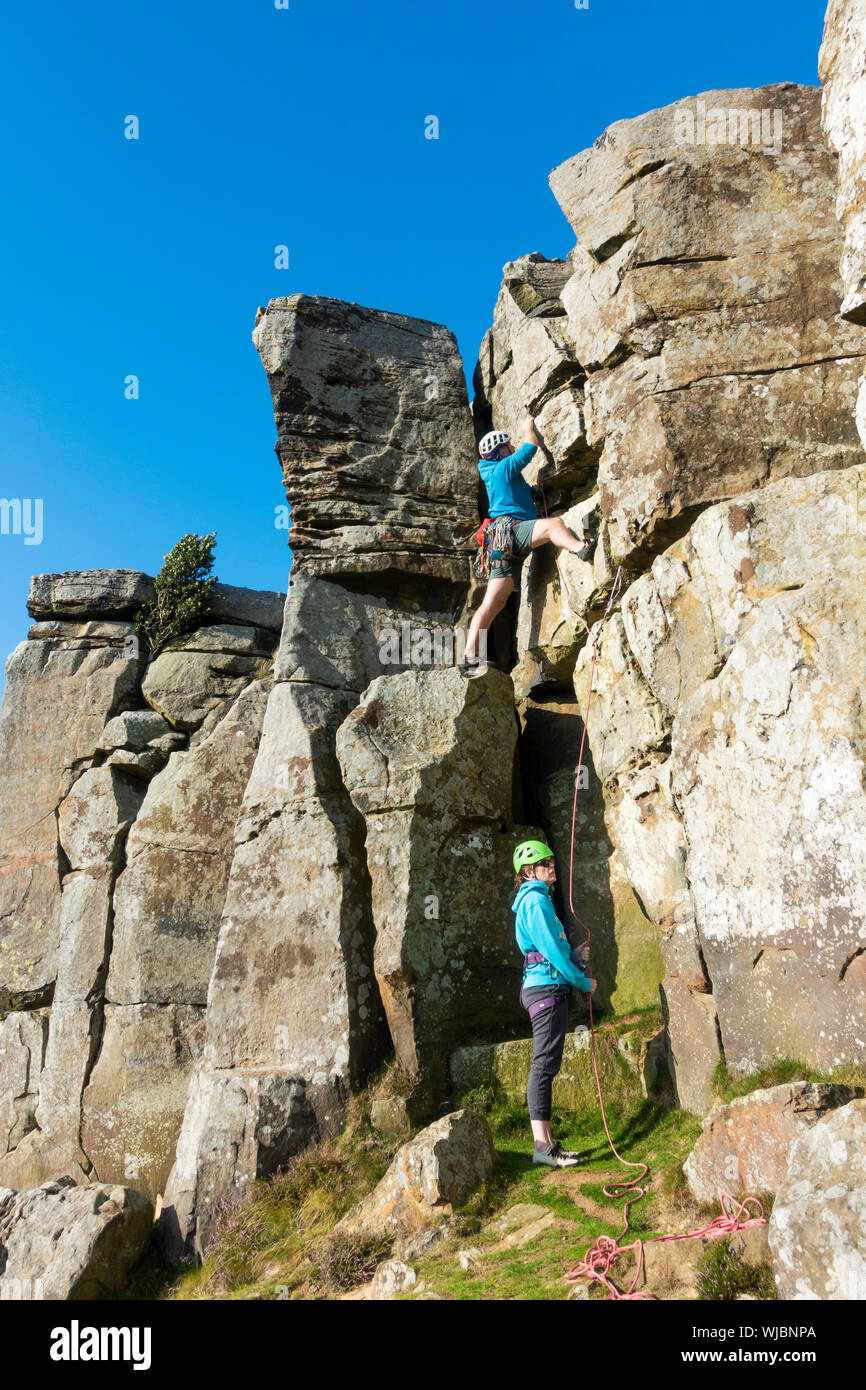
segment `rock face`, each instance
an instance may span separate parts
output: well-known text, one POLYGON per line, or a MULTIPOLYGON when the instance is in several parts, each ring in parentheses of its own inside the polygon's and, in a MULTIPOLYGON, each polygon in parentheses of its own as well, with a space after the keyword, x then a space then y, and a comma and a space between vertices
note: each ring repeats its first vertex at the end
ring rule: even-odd
POLYGON ((69 1180, 60 1180, 23 1193, 0 1188, 0 1300, 93 1300, 123 1289, 129 1272, 142 1254, 152 1231, 153 1209, 151 1202, 133 1189, 120 1186, 90 1185, 77 1187, 69 1180))
POLYGON ((296 572, 323 574, 408 572, 464 584, 467 562, 458 552, 474 530, 476 481, 466 463, 475 454, 460 357, 453 334, 441 325, 326 298, 299 294, 273 301, 257 315, 254 339, 269 379, 279 439, 277 446, 292 514, 292 546, 296 572), (346 396, 346 384, 351 382, 351 404, 346 396))
POLYGON ((779 83, 755 90, 714 91, 611 126, 594 146, 552 171, 551 186, 578 237, 573 274, 561 292, 577 360, 588 374, 584 387, 587 440, 600 454, 598 483, 614 564, 662 549, 688 526, 699 508, 776 478, 851 466, 860 453, 852 414, 864 348, 860 333, 838 320, 840 234, 834 215, 833 166, 821 139, 819 90, 779 83))
POLYGON ((799 1300, 866 1299, 866 1101, 862 1098, 836 1111, 806 1132, 794 1144, 787 1173, 779 1189, 770 1220, 769 1237, 779 1298, 799 1300))
POLYGON ((483 1117, 467 1108, 445 1116, 421 1132, 399 1150, 387 1172, 372 1193, 345 1216, 335 1227, 335 1233, 376 1232, 404 1237, 452 1214, 490 1173, 496 1156, 489 1128, 483 1117))
MULTIPOLYGON (((216 1200, 236 1195, 253 1176, 270 1173, 313 1137, 339 1129, 349 1095, 375 1058, 380 1031, 380 1002, 374 975, 374 933, 383 929, 379 901, 371 886, 363 818, 350 798, 335 751, 337 732, 373 681, 405 666, 436 663, 436 653, 413 644, 418 634, 453 631, 453 611, 466 592, 469 567, 458 546, 474 525, 471 419, 453 336, 439 325, 301 295, 275 301, 258 316, 254 337, 271 384, 288 500, 292 503, 294 569, 259 752, 246 787, 208 997, 206 1042, 199 1070, 192 1081, 176 1161, 166 1190, 161 1232, 169 1252, 205 1249, 216 1200)), ((483 827, 463 848, 486 864, 497 835, 483 827)), ((445 745, 460 711, 453 700, 439 715, 445 745)), ((439 777, 445 798, 460 785, 457 770, 439 777)), ((386 910, 404 912, 399 888, 386 910)), ((423 743, 415 761, 431 757, 423 743)))
POLYGON ((842 317, 858 325, 866 325, 866 62, 863 57, 866 46, 866 8, 861 0, 830 0, 826 12, 823 40, 819 58, 819 73, 823 86, 823 126, 828 147, 839 156, 836 212, 845 233, 841 269, 844 295, 840 311, 842 317))
POLYGON ((502 673, 490 670, 484 678, 468 682, 454 667, 436 671, 411 671, 374 680, 338 732, 336 745, 345 784, 366 825, 366 850, 376 931, 374 967, 398 1061, 434 1098, 442 1093, 449 1045, 471 1027, 481 1032, 519 1022, 518 975, 510 906, 513 893, 512 853, 517 842, 540 833, 524 826, 501 834, 501 825, 511 823, 511 793, 517 729, 511 684, 502 673))
POLYGON ((713 1109, 703 1122, 702 1133, 683 1168, 692 1194, 700 1203, 713 1204, 725 1193, 735 1196, 742 1192, 777 1191, 785 1178, 792 1149, 796 1141, 830 1112, 866 1094, 863 1088, 815 1083, 797 1082, 760 1090, 713 1109))
POLYGON ((695 908, 701 953, 712 984, 728 1066, 752 1071, 774 1056, 808 1057, 812 1065, 829 1069, 862 1058, 863 981, 861 977, 866 811, 862 781, 864 734, 858 711, 864 641, 862 594, 866 549, 855 519, 863 510, 866 469, 862 467, 779 482, 706 511, 685 539, 661 556, 624 597, 639 663, 657 698, 674 711, 671 739, 671 787, 688 843, 686 870, 695 908))
MULTIPOLYGON (((31 590, 31 611, 42 619, 12 657, 0 724, 10 771, 0 792, 0 860, 9 909, 0 919, 0 1009, 13 1009, 2 1022, 0 1182, 22 1191, 51 1178, 133 1180, 147 1192, 160 1192, 173 1159, 190 1072, 202 1049, 207 989, 233 852, 235 821, 257 748, 269 686, 246 675, 236 700, 213 700, 188 752, 187 736, 143 702, 140 657, 131 624, 99 616, 127 613, 151 593, 148 577, 135 572, 93 571, 35 578, 31 590), (24 810, 34 825, 21 826, 24 810)), ((218 644, 266 655, 277 641, 271 630, 227 624, 193 633, 176 657, 181 662, 218 644)), ((224 586, 238 613, 256 609, 253 595, 224 586)), ((274 595, 265 595, 259 607, 273 619, 274 595)))

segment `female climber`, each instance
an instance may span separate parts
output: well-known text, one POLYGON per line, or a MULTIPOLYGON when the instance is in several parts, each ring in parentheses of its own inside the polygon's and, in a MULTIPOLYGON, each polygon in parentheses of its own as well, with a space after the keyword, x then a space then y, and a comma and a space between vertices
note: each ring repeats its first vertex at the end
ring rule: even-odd
POLYGON ((589 946, 571 948, 549 896, 557 875, 552 850, 541 841, 531 840, 519 844, 513 856, 517 893, 514 902, 516 940, 525 958, 520 1002, 530 1015, 533 1037, 533 1054, 526 1096, 534 1141, 533 1163, 559 1168, 577 1167, 581 1156, 565 1149, 551 1137, 551 1084, 561 1065, 568 1015, 568 998, 572 984, 586 994, 593 993, 598 983, 584 972, 589 946))
POLYGON ((596 542, 580 543, 568 529, 560 517, 539 518, 531 487, 521 475, 535 455, 539 442, 532 417, 523 424, 523 444, 516 451, 507 434, 501 431, 492 431, 484 436, 479 445, 479 472, 487 490, 490 524, 488 538, 489 573, 485 598, 470 622, 463 665, 467 675, 481 674, 487 663, 478 661, 477 646, 479 632, 487 630, 515 587, 523 561, 529 551, 549 542, 587 561, 592 557, 596 542))

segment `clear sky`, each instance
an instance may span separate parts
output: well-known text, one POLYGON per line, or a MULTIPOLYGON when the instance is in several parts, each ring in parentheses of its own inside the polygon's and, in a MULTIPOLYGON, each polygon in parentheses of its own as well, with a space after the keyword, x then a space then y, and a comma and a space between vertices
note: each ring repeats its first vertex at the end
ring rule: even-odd
POLYGON ((23 535, 0 535, 0 652, 4 657, 27 632, 26 595, 32 573, 101 567, 158 569, 167 550, 183 533, 217 531, 216 572, 225 583, 285 590, 288 570, 287 532, 274 529, 274 509, 283 501, 269 391, 250 337, 257 305, 296 291, 324 294, 444 322, 456 333, 470 379, 479 342, 490 321, 503 263, 533 250, 562 257, 575 240, 546 183, 550 168, 592 143, 609 123, 705 90, 789 80, 815 85, 824 0, 666 0, 534 0, 287 0, 149 0, 143 4, 42 1, 5 7, 0 34, 0 179, 5 203, 0 228, 0 497, 43 501, 42 541, 28 546, 23 535), (289 269, 275 268, 275 246, 289 249, 289 269), (139 139, 125 139, 126 117, 138 117, 139 139), (125 399, 125 380, 139 378, 139 399, 125 399), (439 139, 425 139, 425 120, 438 117, 439 139))

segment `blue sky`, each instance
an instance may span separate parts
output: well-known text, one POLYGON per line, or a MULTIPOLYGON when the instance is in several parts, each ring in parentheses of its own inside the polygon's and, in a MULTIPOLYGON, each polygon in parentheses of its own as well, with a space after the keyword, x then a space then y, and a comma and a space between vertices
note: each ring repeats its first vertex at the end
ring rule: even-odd
POLYGON ((186 531, 217 532, 216 571, 225 583, 285 590, 288 565, 286 533, 273 528, 274 510, 283 500, 269 393, 250 335, 257 305, 296 291, 325 294, 444 322, 456 333, 470 378, 479 342, 491 318, 503 263, 531 250, 565 256, 574 238, 546 183, 550 168, 591 143, 609 123, 702 91, 788 80, 815 85, 824 8, 822 0, 730 0, 708 7, 689 0, 591 0, 585 10, 568 0, 429 0, 290 0, 286 10, 267 0, 148 0, 147 5, 42 2, 6 8, 0 32, 0 173, 6 210, 0 225, 0 460, 0 497, 43 500, 42 544, 26 545, 22 535, 0 535, 0 648, 4 657, 27 633, 27 584, 32 573, 101 567, 158 569, 167 550, 186 531), (289 270, 275 269, 274 247, 289 246, 289 270), (139 140, 123 138, 128 115, 140 119, 139 140), (424 139, 428 115, 439 117, 439 140, 424 139), (139 377, 139 400, 125 399, 125 378, 139 377))

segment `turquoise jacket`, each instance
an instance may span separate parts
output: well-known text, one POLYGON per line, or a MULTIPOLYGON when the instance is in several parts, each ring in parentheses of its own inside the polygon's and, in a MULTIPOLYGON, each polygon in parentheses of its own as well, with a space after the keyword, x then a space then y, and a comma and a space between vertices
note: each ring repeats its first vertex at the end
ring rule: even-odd
POLYGON ((479 460, 479 471, 488 495, 488 514, 492 520, 503 515, 510 515, 522 520, 537 520, 538 513, 530 486, 522 476, 522 470, 527 467, 536 452, 536 446, 525 442, 514 453, 503 459, 490 461, 479 460))
POLYGON ((547 886, 539 880, 527 880, 518 891, 513 906, 516 915, 515 928, 517 943, 522 953, 535 951, 545 956, 545 962, 530 966, 524 973, 523 988, 535 988, 553 983, 574 985, 586 994, 592 989, 590 979, 577 963, 575 951, 571 948, 564 930, 556 915, 547 886))

